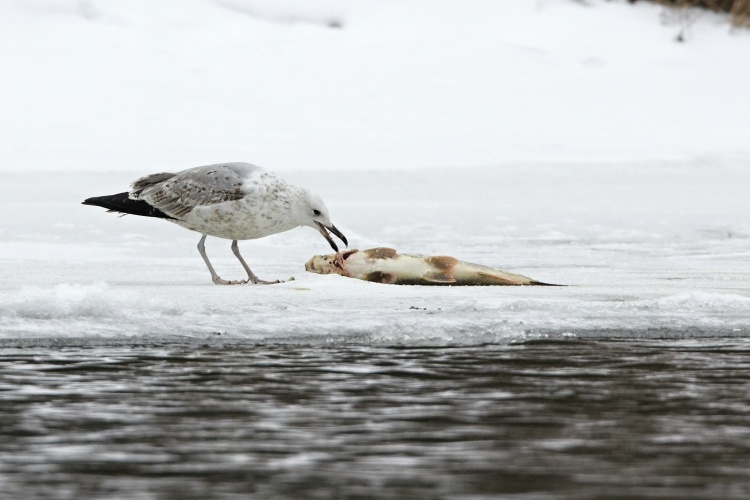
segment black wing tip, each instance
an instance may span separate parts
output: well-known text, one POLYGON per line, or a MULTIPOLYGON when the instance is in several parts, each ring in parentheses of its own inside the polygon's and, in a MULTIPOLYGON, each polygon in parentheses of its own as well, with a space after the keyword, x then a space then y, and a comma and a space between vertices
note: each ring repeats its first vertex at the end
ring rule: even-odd
POLYGON ((175 219, 142 200, 134 200, 130 198, 128 192, 123 192, 112 195, 108 195, 88 198, 81 203, 84 205, 98 206, 106 209, 111 212, 116 212, 141 216, 169 219, 175 219))

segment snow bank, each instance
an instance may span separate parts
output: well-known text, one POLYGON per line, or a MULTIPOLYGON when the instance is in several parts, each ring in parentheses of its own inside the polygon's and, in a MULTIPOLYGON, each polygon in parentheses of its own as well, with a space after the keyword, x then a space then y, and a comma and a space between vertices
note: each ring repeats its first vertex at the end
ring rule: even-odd
POLYGON ((0 318, 5 319, 17 318, 23 320, 71 320, 91 319, 126 320, 134 315, 136 308, 143 314, 160 315, 178 315, 183 313, 177 305, 126 291, 115 291, 104 282, 86 285, 82 284, 60 284, 51 288, 45 288, 24 286, 16 293, 0 297, 0 318))
POLYGON ((674 41, 684 22, 662 15, 664 8, 645 2, 504 1, 484 0, 331 1, 185 0, 35 0, 0 2, 0 45, 14 49, 2 51, 0 92, 7 97, 0 120, 0 169, 128 171, 137 174, 233 160, 250 161, 277 169, 355 169, 490 165, 518 161, 685 160, 698 157, 745 158, 750 154, 750 106, 746 97, 746 82, 750 81, 750 34, 731 31, 726 17, 702 11, 690 24, 687 44, 674 41))
POLYGON ((213 0, 213 3, 237 12, 264 20, 282 23, 309 23, 330 28, 342 28, 345 23, 347 2, 343 0, 317 0, 313 2, 302 0, 276 0, 272 1, 262 0, 213 0))
POLYGON ((362 284, 359 290, 348 288, 347 293, 356 295, 360 306, 341 310, 329 304, 342 304, 340 294, 324 299, 303 288, 285 284, 271 294, 252 291, 264 299, 259 301, 220 303, 212 293, 204 300, 182 293, 170 300, 97 283, 88 285, 63 284, 48 288, 26 287, 17 294, 0 293, 0 338, 4 342, 75 339, 82 343, 106 339, 185 341, 325 344, 333 342, 397 345, 469 345, 512 342, 531 338, 610 337, 655 338, 746 335, 750 333, 750 297, 728 293, 688 292, 650 299, 604 299, 578 294, 567 294, 554 298, 547 294, 504 289, 499 293, 484 290, 463 293, 452 290, 427 290, 404 286, 391 295, 392 287, 362 284))

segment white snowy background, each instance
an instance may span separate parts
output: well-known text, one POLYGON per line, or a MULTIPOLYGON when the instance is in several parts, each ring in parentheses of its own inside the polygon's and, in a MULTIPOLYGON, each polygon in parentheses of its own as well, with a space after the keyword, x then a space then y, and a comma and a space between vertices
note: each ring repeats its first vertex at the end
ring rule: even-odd
MULTIPOLYGON (((750 334, 750 32, 731 29, 726 17, 706 12, 670 10, 646 2, 549 0, 405 0, 299 1, 218 0, 9 0, 0 2, 0 213, 0 338, 9 341, 69 338, 113 342, 118 339, 228 339, 264 342, 376 342, 411 345, 504 342, 535 336, 581 336, 706 337, 750 334), (249 161, 319 191, 354 248, 390 245, 402 252, 445 254, 570 287, 397 287, 305 273, 303 264, 311 255, 330 251, 316 232, 306 228, 240 245, 247 260, 261 278, 297 278, 271 287, 215 287, 195 247, 200 236, 163 221, 117 216, 79 204, 86 197, 123 191, 139 176, 223 161, 249 161)), ((208 252, 223 278, 244 277, 225 240, 209 239, 208 252)))

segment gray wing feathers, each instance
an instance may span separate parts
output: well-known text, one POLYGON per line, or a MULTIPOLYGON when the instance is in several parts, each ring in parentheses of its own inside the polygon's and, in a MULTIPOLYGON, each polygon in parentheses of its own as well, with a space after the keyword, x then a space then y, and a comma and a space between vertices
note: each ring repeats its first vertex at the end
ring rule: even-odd
POLYGON ((145 201, 152 206, 173 217, 178 218, 182 217, 198 206, 205 206, 240 199, 245 195, 242 189, 244 179, 252 172, 261 168, 246 164, 234 164, 230 163, 204 166, 186 170, 176 174, 155 174, 137 180, 132 186, 131 196, 145 201))
POLYGON ((148 175, 140 178, 131 184, 131 194, 138 194, 146 188, 163 181, 175 176, 175 173, 168 173, 160 173, 148 175))

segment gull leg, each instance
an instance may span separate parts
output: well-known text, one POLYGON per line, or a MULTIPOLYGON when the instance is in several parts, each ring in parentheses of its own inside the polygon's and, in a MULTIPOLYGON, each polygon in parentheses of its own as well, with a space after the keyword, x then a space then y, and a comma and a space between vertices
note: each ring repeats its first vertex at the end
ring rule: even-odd
POLYGON ((205 251, 205 246, 204 244, 207 237, 205 233, 200 240, 198 245, 198 249, 200 254, 208 268, 211 274, 212 280, 215 284, 229 285, 232 284, 244 284, 244 281, 229 281, 222 279, 218 276, 209 260, 207 255, 205 251))
POLYGON ((260 280, 251 270, 241 255, 239 251, 238 244, 238 240, 233 240, 231 247, 232 251, 237 258, 240 262, 248 275, 247 283, 260 284, 274 284, 281 283, 284 282, 280 280, 270 281, 260 280))

